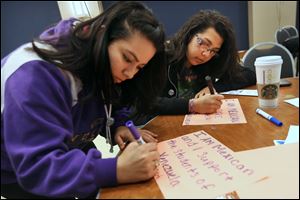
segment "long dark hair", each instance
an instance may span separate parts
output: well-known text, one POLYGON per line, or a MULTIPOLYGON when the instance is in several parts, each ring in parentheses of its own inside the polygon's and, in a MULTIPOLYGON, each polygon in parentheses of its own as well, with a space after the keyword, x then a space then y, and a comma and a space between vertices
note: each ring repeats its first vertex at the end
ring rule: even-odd
POLYGON ((125 105, 133 105, 142 111, 149 107, 154 99, 159 95, 166 78, 165 59, 164 43, 165 39, 165 34, 162 25, 157 21, 152 12, 144 5, 138 2, 117 2, 103 12, 103 13, 96 17, 78 24, 76 26, 70 35, 66 40, 60 42, 48 41, 39 39, 38 41, 52 45, 58 51, 47 51, 39 48, 32 42, 34 50, 44 59, 52 63, 65 70, 68 70, 82 81, 84 90, 86 91, 85 95, 81 98, 84 101, 92 97, 96 97, 101 99, 101 91, 103 91, 106 102, 115 102, 120 98, 125 105), (129 38, 134 32, 137 31, 143 35, 152 42, 156 49, 156 53, 144 68, 135 75, 133 79, 125 81, 118 86, 113 83, 108 53, 108 47, 110 43, 116 40, 129 38), (87 25, 89 27, 87 32, 86 30, 87 25))
MULTIPOLYGON (((236 45, 235 36, 232 24, 230 23, 229 19, 222 15, 218 12, 214 10, 201 10, 196 14, 189 19, 180 29, 166 44, 169 59, 169 63, 174 65, 179 71, 181 67, 182 68, 187 58, 186 55, 188 45, 191 40, 195 34, 203 32, 209 28, 214 28, 219 35, 223 38, 223 43, 218 53, 218 57, 214 57, 210 59, 207 63, 201 65, 207 66, 208 74, 214 77, 219 77, 226 72, 230 76, 237 73, 238 64, 239 58, 236 45)), ((199 65, 194 67, 201 66, 199 65)))

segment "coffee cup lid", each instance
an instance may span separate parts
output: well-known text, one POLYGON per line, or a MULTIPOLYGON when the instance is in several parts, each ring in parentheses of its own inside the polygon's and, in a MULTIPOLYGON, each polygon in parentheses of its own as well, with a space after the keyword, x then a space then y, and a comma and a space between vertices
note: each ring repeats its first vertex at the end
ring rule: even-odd
POLYGON ((281 57, 282 56, 275 55, 271 55, 273 56, 267 56, 257 57, 255 61, 254 65, 266 65, 281 64, 283 63, 283 61, 281 57))

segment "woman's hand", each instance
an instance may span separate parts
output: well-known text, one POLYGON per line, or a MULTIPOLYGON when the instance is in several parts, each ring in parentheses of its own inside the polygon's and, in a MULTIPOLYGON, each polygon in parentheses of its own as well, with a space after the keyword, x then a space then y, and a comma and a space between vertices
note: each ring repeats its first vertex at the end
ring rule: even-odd
MULTIPOLYGON (((121 151, 125 149, 126 143, 135 141, 135 139, 130 131, 127 127, 123 126, 117 128, 115 136, 115 141, 118 145, 121 151)), ((157 134, 154 133, 150 131, 143 129, 138 129, 140 134, 145 142, 158 142, 157 138, 157 134)))
POLYGON ((221 106, 222 105, 222 101, 220 100, 224 99, 224 96, 222 95, 217 94, 213 95, 207 95, 201 96, 198 98, 193 99, 193 112, 197 113, 206 114, 215 113, 221 106))
POLYGON ((140 145, 136 142, 131 142, 124 150, 117 159, 117 180, 119 184, 126 183, 132 183, 147 180, 151 178, 156 174, 157 170, 157 163, 159 163, 159 154, 157 150, 157 143, 147 143, 140 145))
MULTIPOLYGON (((197 93, 194 98, 198 98, 205 95, 210 94, 210 91, 208 87, 206 87, 204 88, 197 93)), ((213 88, 215 94, 217 94, 216 90, 213 88)))

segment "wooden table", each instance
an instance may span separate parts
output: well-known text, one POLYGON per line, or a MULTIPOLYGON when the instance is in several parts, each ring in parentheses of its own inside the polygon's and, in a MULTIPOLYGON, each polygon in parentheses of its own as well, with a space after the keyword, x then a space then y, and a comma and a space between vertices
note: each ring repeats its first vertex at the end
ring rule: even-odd
MULTIPOLYGON (((282 101, 286 99, 295 97, 299 97, 299 78, 286 78, 292 82, 292 86, 280 88, 279 106, 275 109, 263 109, 268 113, 283 122, 283 126, 279 127, 254 112, 258 106, 258 101, 257 97, 245 96, 236 96, 226 95, 225 98, 238 98, 247 121, 246 124, 205 125, 197 126, 182 126, 184 115, 170 116, 158 116, 144 128, 159 134, 158 141, 162 141, 170 139, 186 134, 201 130, 205 131, 225 145, 234 151, 240 151, 247 150, 274 145, 273 140, 276 139, 285 139, 287 135, 290 125, 299 125, 299 108, 298 108, 282 101)), ((164 198, 156 182, 154 179, 140 183, 123 185, 111 188, 101 188, 100 198, 107 198, 111 199, 116 198, 136 198, 140 199, 145 198, 164 198)), ((256 86, 251 86, 246 89, 256 89, 256 86)))

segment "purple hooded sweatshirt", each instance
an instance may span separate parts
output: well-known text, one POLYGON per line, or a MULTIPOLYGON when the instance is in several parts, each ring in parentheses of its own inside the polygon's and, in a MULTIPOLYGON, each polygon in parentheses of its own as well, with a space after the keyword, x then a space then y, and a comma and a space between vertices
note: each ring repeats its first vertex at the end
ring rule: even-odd
MULTIPOLYGON (((25 190, 34 194, 51 197, 85 197, 105 186, 112 186, 117 184, 116 175, 116 168, 117 158, 101 159, 101 152, 94 148, 85 153, 81 149, 99 134, 105 132, 106 117, 103 102, 92 100, 83 105, 76 102, 78 93, 81 89, 81 82, 70 74, 63 73, 61 69, 41 59, 34 52, 26 50, 26 46, 31 47, 30 43, 22 46, 1 60, 1 184, 17 183, 25 190)), ((63 21, 41 34, 41 38, 56 42, 67 37, 70 33, 74 19, 63 21)), ((112 113, 115 120, 114 128, 123 124, 128 114, 125 109, 112 113)))

